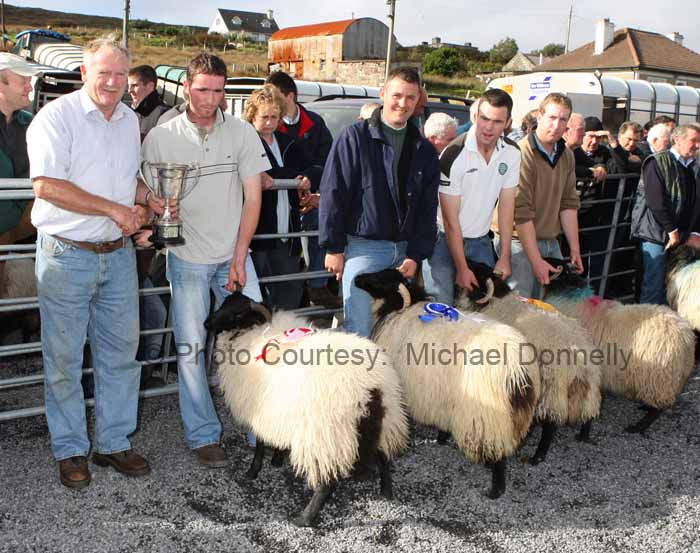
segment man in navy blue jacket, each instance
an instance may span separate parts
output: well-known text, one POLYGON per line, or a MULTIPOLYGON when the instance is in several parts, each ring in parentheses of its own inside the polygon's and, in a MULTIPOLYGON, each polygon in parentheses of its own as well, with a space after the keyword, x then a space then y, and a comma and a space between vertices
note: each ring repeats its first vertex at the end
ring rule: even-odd
POLYGON ((377 108, 370 119, 356 123, 342 131, 334 141, 321 179, 320 210, 320 244, 326 250, 325 265, 342 283, 345 321, 344 330, 368 337, 371 331, 372 321, 370 296, 355 286, 354 279, 359 274, 397 267, 406 278, 413 278, 418 264, 431 255, 436 237, 436 218, 438 202, 439 166, 437 155, 432 145, 421 136, 416 126, 408 123, 420 97, 420 78, 414 69, 402 67, 392 71, 380 93, 384 103, 382 108, 377 108))

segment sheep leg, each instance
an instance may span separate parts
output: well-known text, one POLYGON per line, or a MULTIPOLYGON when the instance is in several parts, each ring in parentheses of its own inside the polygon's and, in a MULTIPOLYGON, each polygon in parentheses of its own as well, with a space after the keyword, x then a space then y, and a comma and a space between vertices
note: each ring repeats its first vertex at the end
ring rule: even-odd
POLYGON ((492 484, 487 496, 491 499, 497 499, 506 491, 506 476, 505 472, 506 470, 507 460, 504 458, 490 464, 492 473, 492 484))
POLYGON ((393 492, 390 462, 386 457, 383 452, 379 451, 378 450, 376 458, 378 470, 380 478, 380 493, 385 499, 392 500, 393 498, 393 492))
POLYGON ((439 430, 438 432, 437 439, 437 443, 441 445, 445 445, 448 441, 451 433, 439 430))
POLYGON ((590 432, 592 424, 592 419, 583 423, 582 424, 579 432, 576 436, 576 440, 582 442, 591 443, 592 441, 590 437, 590 432))
POLYGON ((255 453, 250 467, 246 473, 246 477, 250 479, 255 479, 262 468, 265 450, 265 446, 263 440, 256 436, 256 444, 255 453))
POLYGON ((292 524, 299 527, 307 527, 314 526, 319 512, 328 497, 332 493, 334 486, 330 484, 326 485, 322 485, 314 489, 314 493, 310 501, 302 513, 291 519, 292 524))
POLYGON ((542 421, 542 431, 541 438, 535 453, 529 461, 530 465, 536 465, 545 460, 547 454, 556 431, 557 427, 556 423, 549 421, 542 421))
POLYGON ((278 467, 282 467, 284 463, 287 456, 287 451, 285 450, 273 448, 273 454, 270 463, 273 466, 278 467))
POLYGON ((642 433, 649 428, 650 425, 661 415, 662 411, 656 408, 650 407, 647 411, 645 415, 636 423, 625 428, 626 432, 631 433, 642 433))

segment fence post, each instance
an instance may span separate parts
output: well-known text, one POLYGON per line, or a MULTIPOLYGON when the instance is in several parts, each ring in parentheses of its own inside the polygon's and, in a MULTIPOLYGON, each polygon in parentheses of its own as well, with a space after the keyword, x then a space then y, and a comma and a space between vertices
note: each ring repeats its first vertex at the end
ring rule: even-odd
POLYGON ((610 269, 612 255, 619 221, 626 182, 627 177, 621 177, 618 184, 614 209, 608 241, 607 248, 605 254, 604 262, 601 279, 599 287, 598 295, 604 297, 606 289, 608 276, 610 269))

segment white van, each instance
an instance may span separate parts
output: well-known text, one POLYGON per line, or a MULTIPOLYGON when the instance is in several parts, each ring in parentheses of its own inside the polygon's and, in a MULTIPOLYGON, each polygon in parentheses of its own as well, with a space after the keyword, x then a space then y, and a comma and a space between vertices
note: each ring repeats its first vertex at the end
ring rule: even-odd
POLYGON ((686 86, 676 86, 665 83, 652 83, 640 80, 630 80, 614 77, 599 76, 593 73, 565 72, 555 72, 549 73, 540 72, 495 79, 488 84, 488 88, 498 88, 507 91, 514 99, 513 125, 518 127, 523 116, 530 111, 537 108, 542 99, 550 92, 559 92, 567 94, 572 101, 574 110, 586 116, 594 115, 600 118, 607 129, 617 130, 623 121, 632 120, 642 125, 660 115, 667 115, 674 118, 679 124, 700 121, 700 90, 686 86))

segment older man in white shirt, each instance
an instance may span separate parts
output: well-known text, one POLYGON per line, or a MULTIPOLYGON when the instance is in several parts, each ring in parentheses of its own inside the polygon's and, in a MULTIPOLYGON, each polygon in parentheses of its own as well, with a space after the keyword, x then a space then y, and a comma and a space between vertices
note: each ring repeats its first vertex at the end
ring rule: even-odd
MULTIPOLYGON (((103 38, 86 47, 82 72, 85 83, 83 89, 55 100, 40 111, 26 133, 31 174, 37 199, 32 212, 32 222, 38 231, 36 270, 42 329, 42 343, 45 377, 45 401, 53 454, 59 463, 60 482, 69 488, 87 487, 91 478, 86 459, 91 447, 87 432, 85 406, 81 385, 82 357, 86 334, 90 340, 95 372, 95 429, 93 463, 111 467, 131 477, 150 473, 148 462, 133 451, 128 436, 136 430, 140 366, 135 360, 139 332, 137 284, 134 249, 129 238, 145 220, 148 211, 134 203, 146 204, 148 192, 143 184, 137 185, 140 139, 138 121, 134 112, 121 102, 127 83, 130 55, 114 41, 103 38)), ((152 208, 159 210, 157 201, 151 199, 152 208)))

